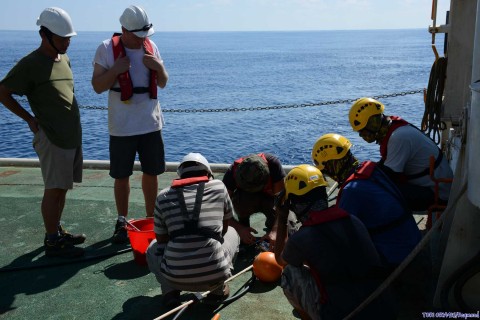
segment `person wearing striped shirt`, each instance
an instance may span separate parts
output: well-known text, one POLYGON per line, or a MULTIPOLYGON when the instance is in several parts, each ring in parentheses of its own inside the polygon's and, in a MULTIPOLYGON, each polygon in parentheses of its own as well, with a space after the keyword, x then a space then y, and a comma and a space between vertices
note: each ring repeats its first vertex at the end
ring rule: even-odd
POLYGON ((233 217, 233 206, 227 190, 222 181, 214 179, 208 162, 200 153, 189 153, 184 157, 177 170, 180 179, 175 179, 170 187, 161 190, 157 198, 154 213, 154 230, 156 237, 147 250, 147 261, 150 269, 155 275, 161 286, 164 306, 170 308, 180 304, 180 291, 191 291, 195 292, 212 291, 208 298, 219 300, 228 297, 229 290, 224 281, 230 277, 233 269, 233 262, 240 244, 240 238, 235 229, 229 226, 228 221, 233 217))

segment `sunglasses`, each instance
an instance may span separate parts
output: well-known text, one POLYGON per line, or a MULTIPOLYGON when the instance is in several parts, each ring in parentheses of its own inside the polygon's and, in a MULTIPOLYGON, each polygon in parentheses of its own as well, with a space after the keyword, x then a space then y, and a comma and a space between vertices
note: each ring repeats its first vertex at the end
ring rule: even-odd
POLYGON ((151 23, 148 25, 146 25, 139 29, 129 30, 127 31, 132 32, 147 31, 153 27, 153 24, 151 23))

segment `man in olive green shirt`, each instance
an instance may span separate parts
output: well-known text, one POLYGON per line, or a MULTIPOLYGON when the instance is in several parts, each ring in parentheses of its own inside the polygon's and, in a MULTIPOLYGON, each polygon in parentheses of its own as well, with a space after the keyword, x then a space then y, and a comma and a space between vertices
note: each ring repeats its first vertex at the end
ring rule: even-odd
POLYGON ((73 182, 81 182, 83 160, 80 115, 74 93, 74 82, 69 59, 66 52, 70 43, 70 37, 76 35, 69 14, 60 8, 52 7, 44 10, 38 19, 37 24, 40 28, 41 43, 38 49, 32 52, 20 60, 10 71, 0 83, 0 102, 15 114, 24 120, 34 134, 33 146, 39 158, 45 188, 41 208, 43 220, 46 232, 44 242, 46 255, 69 258, 84 255, 84 249, 74 246, 85 242, 86 236, 82 234, 70 234, 63 229, 60 222, 68 189, 73 189, 73 182), (33 115, 23 108, 12 95, 27 96, 33 115))

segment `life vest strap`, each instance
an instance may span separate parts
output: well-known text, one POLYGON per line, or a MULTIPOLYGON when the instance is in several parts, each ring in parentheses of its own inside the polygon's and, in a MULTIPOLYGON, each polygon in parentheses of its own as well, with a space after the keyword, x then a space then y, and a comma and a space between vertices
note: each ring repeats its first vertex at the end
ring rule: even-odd
MULTIPOLYGON (((134 94, 138 94, 149 93, 149 91, 150 89, 146 87, 133 87, 132 90, 134 94)), ((114 91, 115 92, 120 92, 121 94, 121 88, 111 88, 110 90, 114 91)))
POLYGON ((179 179, 173 181, 179 181, 184 184, 175 187, 174 190, 176 191, 180 209, 182 214, 184 227, 181 229, 169 232, 169 237, 173 240, 179 236, 192 235, 197 235, 214 239, 223 244, 223 237, 211 230, 206 228, 199 228, 198 223, 203 197, 205 185, 205 180, 199 183, 197 181, 206 178, 208 182, 208 177, 194 177, 196 178, 179 179), (193 184, 198 183, 197 191, 193 210, 189 213, 187 209, 183 191, 183 187, 188 183, 193 184))
MULTIPOLYGON (((430 175, 430 168, 427 168, 422 171, 418 173, 409 175, 406 175, 407 180, 412 180, 421 177, 425 176, 430 175)), ((440 164, 443 158, 443 154, 441 150, 439 148, 438 150, 438 155, 434 163, 434 169, 436 169, 440 164)))

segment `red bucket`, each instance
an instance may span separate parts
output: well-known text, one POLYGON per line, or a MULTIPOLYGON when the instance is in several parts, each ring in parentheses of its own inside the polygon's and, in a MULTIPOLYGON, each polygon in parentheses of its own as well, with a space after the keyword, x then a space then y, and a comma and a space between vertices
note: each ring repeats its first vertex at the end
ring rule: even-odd
POLYGON ((134 257, 135 262, 140 265, 147 265, 146 258, 146 251, 151 241, 155 238, 155 234, 153 230, 154 224, 153 218, 144 218, 142 219, 133 219, 128 221, 131 225, 127 224, 127 231, 130 241, 134 257), (138 230, 133 229, 132 225, 136 227, 138 230))

